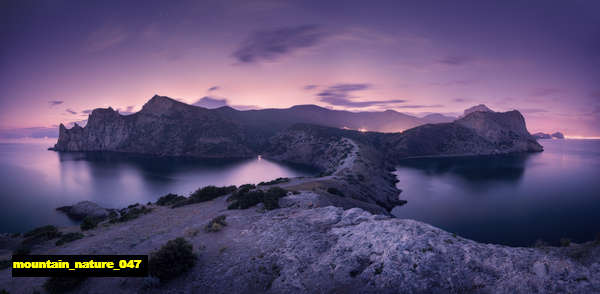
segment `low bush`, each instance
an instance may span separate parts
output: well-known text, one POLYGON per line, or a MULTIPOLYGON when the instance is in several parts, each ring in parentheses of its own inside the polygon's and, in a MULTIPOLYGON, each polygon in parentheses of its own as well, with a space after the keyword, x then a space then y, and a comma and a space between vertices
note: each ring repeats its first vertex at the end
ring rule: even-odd
POLYGON ((252 190, 256 188, 257 187, 253 184, 245 184, 243 185, 242 185, 237 189, 231 193, 231 195, 227 200, 227 202, 233 202, 238 200, 242 197, 247 193, 252 190))
POLYGON ((206 232, 216 232, 220 231, 223 227, 227 226, 226 220, 226 216, 225 215, 221 215, 212 219, 204 228, 206 232))
POLYGON ((274 209, 279 208, 278 200, 287 194, 287 190, 279 187, 273 187, 266 191, 260 190, 239 190, 234 193, 231 198, 232 203, 228 207, 228 209, 246 209, 255 205, 262 202, 265 206, 265 209, 270 210, 274 209))
POLYGON ((237 189, 236 186, 227 186, 221 187, 211 186, 207 186, 197 190, 191 194, 189 198, 192 203, 195 203, 209 201, 221 196, 231 193, 237 189))
POLYGON ((171 207, 174 208, 192 204, 197 203, 209 201, 221 196, 223 196, 236 191, 236 186, 225 186, 221 187, 211 186, 207 186, 197 190, 190 195, 190 197, 186 198, 182 196, 178 196, 184 198, 178 198, 178 201, 174 202, 171 207))
POLYGON ((177 238, 169 241, 157 251, 151 254, 149 262, 149 271, 150 275, 155 277, 162 281, 166 281, 174 278, 189 270, 195 265, 196 257, 193 252, 193 245, 183 238, 177 238))
POLYGON ((560 242, 560 246, 563 247, 569 247, 571 242, 571 240, 567 238, 561 238, 559 242, 560 242))
POLYGON ((102 220, 101 218, 97 218, 89 216, 86 216, 80 225, 81 230, 84 231, 93 229, 97 227, 97 226, 102 220))
POLYGON ((58 235, 58 230, 55 226, 51 225, 46 225, 48 226, 44 226, 36 228, 23 234, 23 237, 27 238, 28 237, 39 236, 44 235, 50 237, 50 238, 59 236, 58 235))
POLYGON ((60 239, 55 242, 56 246, 60 246, 66 243, 67 243, 80 239, 81 239, 85 236, 82 233, 78 232, 73 232, 69 233, 62 235, 60 239))
POLYGON ((264 193, 262 202, 267 210, 272 210, 278 208, 279 208, 279 199, 287 195, 287 191, 285 189, 278 187, 272 187, 264 193))
POLYGON ((266 182, 261 182, 257 185, 273 185, 277 184, 286 183, 290 181, 290 179, 289 178, 279 177, 279 178, 266 182))
POLYGON ((187 200, 187 198, 186 197, 175 194, 170 193, 166 195, 161 197, 157 200, 156 204, 160 206, 166 206, 173 205, 179 202, 181 202, 187 200))
POLYGON ((52 277, 47 279, 43 286, 46 291, 50 293, 63 293, 75 290, 86 278, 84 277, 52 277))
POLYGON ((110 220, 110 223, 116 223, 129 221, 137 218, 142 215, 149 213, 153 210, 152 209, 146 206, 141 206, 137 205, 137 206, 130 207, 120 210, 120 215, 118 218, 114 218, 110 220))
POLYGON ((327 191, 328 193, 340 196, 344 197, 344 193, 338 189, 334 187, 331 187, 327 189, 327 191))
POLYGON ((53 239, 61 236, 61 234, 56 227, 51 225, 46 225, 48 226, 39 227, 28 232, 23 235, 25 237, 21 244, 26 247, 30 247, 45 241, 53 239))

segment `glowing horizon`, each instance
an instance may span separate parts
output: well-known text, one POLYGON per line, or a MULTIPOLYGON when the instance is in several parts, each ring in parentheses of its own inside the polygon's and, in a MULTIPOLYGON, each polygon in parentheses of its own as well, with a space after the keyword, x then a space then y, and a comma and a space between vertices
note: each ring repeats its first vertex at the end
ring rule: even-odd
POLYGON ((181 99, 190 104, 205 96, 238 108, 284 108, 301 104, 313 104, 333 109, 355 111, 382 111, 388 109, 417 116, 433 113, 460 115, 465 108, 484 103, 495 111, 519 110, 525 117, 530 133, 562 131, 569 136, 600 137, 600 89, 597 78, 600 74, 600 43, 597 39, 599 3, 540 3, 528 7, 508 2, 497 4, 463 0, 451 3, 398 1, 367 5, 360 1, 327 2, 261 0, 253 3, 233 0, 212 2, 183 1, 178 5, 167 5, 160 1, 149 1, 144 5, 117 2, 81 3, 74 1, 33 5, 19 2, 7 3, 1 13, 7 24, 2 32, 8 46, 0 54, 0 86, 5 90, 0 101, 0 129, 49 128, 85 119, 92 109, 110 106, 123 112, 137 111, 155 94, 181 99))

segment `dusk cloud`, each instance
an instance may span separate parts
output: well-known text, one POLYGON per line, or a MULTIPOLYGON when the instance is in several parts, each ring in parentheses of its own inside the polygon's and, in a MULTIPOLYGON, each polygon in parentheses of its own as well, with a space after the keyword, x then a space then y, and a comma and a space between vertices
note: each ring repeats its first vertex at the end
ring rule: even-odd
POLYGON ((396 108, 404 108, 411 109, 428 108, 435 108, 444 107, 444 105, 436 104, 432 105, 407 105, 393 106, 396 108))
POLYGON ((406 101, 401 99, 387 100, 354 101, 351 99, 359 98, 351 95, 352 92, 364 90, 370 88, 369 84, 359 84, 340 84, 332 86, 317 94, 320 100, 334 106, 341 106, 353 108, 362 108, 377 105, 404 103, 406 101))
POLYGON ((307 85, 303 87, 303 89, 309 91, 317 88, 319 86, 315 85, 307 85))
POLYGON ((191 105, 212 109, 218 108, 226 106, 231 107, 235 109, 243 111, 246 110, 251 110, 260 109, 260 107, 255 105, 230 105, 228 99, 224 98, 216 97, 206 96, 201 98, 191 105))
POLYGON ((88 114, 92 113, 93 110, 91 109, 87 109, 80 112, 83 114, 88 114))
POLYGON ((210 92, 215 91, 221 88, 218 86, 214 86, 212 87, 211 87, 207 90, 210 92))
POLYGON ((553 88, 540 88, 533 90, 530 94, 531 96, 540 97, 549 96, 560 93, 563 91, 561 89, 553 88))
POLYGON ((48 101, 48 102, 51 107, 54 106, 59 105, 64 103, 64 101, 56 100, 51 100, 53 101, 48 101))
POLYGON ((77 112, 71 109, 66 109, 66 113, 67 112, 71 114, 75 115, 79 112, 77 112))
POLYGON ((211 109, 226 106, 228 105, 227 100, 228 99, 223 98, 219 98, 207 96, 200 98, 199 100, 192 104, 192 105, 211 109))
POLYGON ((121 108, 116 109, 120 114, 125 115, 129 115, 134 113, 133 110, 135 106, 128 106, 124 109, 119 109, 121 108))
POLYGON ((128 33, 121 27, 116 25, 108 24, 91 33, 88 38, 86 43, 87 49, 91 52, 101 51, 115 46, 123 42, 128 37, 128 33))
POLYGON ((473 58, 468 56, 447 56, 437 60, 441 63, 452 66, 460 66, 465 64, 471 62, 473 58))
POLYGON ((327 34, 322 31, 318 25, 304 25, 303 26, 279 28, 278 29, 258 31, 254 33, 241 43, 239 48, 232 54, 238 61, 244 63, 253 63, 263 61, 272 61, 291 53, 300 49, 314 46, 324 39, 327 34))

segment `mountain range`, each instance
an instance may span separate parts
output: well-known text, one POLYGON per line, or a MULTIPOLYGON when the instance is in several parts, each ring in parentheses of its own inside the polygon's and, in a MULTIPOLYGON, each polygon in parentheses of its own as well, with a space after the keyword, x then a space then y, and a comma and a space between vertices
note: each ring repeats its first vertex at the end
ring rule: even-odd
MULTIPOLYGON (((270 109, 239 111, 227 106, 214 109, 210 109, 189 105, 167 97, 155 95, 143 107, 141 111, 130 115, 122 115, 111 108, 93 110, 85 127, 75 125, 71 130, 60 124, 59 139, 53 150, 64 151, 110 151, 140 153, 163 156, 224 157, 246 157, 264 153, 279 143, 273 141, 277 134, 298 130, 297 124, 304 125, 303 129, 319 127, 328 131, 319 133, 341 135, 372 146, 393 157, 469 154, 488 154, 529 151, 542 151, 541 147, 527 131, 523 116, 517 111, 499 113, 477 106, 480 110, 471 112, 456 121, 422 125, 424 121, 393 111, 356 113, 345 111, 331 110, 312 105, 301 105, 286 109, 270 109), (366 132, 372 130, 384 131, 404 129, 410 128, 402 132, 366 132)), ((429 116, 437 121, 445 121, 445 117, 429 116)))

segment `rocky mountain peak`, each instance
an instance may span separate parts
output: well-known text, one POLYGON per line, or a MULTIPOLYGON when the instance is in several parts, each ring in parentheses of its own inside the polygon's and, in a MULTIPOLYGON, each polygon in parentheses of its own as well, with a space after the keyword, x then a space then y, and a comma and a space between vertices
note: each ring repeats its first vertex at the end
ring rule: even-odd
POLYGON ((464 117, 474 112, 495 112, 489 108, 485 105, 484 104, 480 104, 469 108, 465 110, 464 111, 463 117, 464 117))
POLYGON ((188 111, 192 111, 203 108, 193 106, 173 99, 166 96, 154 95, 149 101, 144 104, 140 113, 161 116, 165 115, 170 116, 175 114, 184 112, 188 111))

